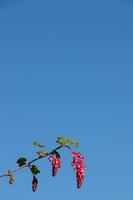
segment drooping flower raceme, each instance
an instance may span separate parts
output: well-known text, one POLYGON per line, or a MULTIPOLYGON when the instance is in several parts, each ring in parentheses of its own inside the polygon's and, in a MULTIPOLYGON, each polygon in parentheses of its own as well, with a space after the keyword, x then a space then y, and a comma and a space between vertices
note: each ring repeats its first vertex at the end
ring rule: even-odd
POLYGON ((79 152, 72 152, 72 155, 73 159, 72 164, 71 162, 73 168, 76 173, 77 184, 77 188, 80 188, 82 184, 84 179, 85 173, 86 168, 84 160, 84 156, 80 154, 82 153, 79 152))
POLYGON ((51 154, 48 158, 49 160, 52 164, 52 176, 55 176, 56 175, 58 170, 61 166, 61 160, 58 158, 52 155, 51 154))
POLYGON ((38 183, 38 181, 35 175, 33 175, 32 186, 32 190, 34 193, 37 189, 38 183))

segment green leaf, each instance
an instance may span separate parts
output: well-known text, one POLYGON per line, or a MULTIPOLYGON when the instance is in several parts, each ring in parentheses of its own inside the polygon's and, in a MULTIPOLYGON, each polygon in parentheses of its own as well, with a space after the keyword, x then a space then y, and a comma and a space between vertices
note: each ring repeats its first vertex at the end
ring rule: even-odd
POLYGON ((33 145, 40 147, 44 147, 46 146, 38 141, 36 141, 32 143, 35 144, 33 145))
POLYGON ((56 142, 60 144, 60 145, 64 145, 69 144, 74 146, 77 147, 79 146, 79 142, 76 141, 65 137, 58 137, 56 142))
POLYGON ((19 164, 19 168, 20 167, 26 164, 27 159, 24 157, 20 157, 17 161, 17 163, 19 164))
POLYGON ((48 151, 47 151, 43 150, 45 151, 41 151, 35 152, 41 157, 43 157, 48 154, 48 151))
POLYGON ((60 155, 56 150, 55 154, 56 158, 60 159, 61 156, 60 155))
POLYGON ((78 142, 74 140, 69 140, 69 144, 70 144, 76 147, 79 147, 79 142, 78 142))
POLYGON ((61 156, 60 155, 57 151, 53 151, 52 154, 56 156, 56 158, 60 159, 61 156))
POLYGON ((56 142, 60 144, 61 145, 65 145, 69 143, 69 142, 68 138, 62 137, 58 137, 56 142))
POLYGON ((32 165, 30 168, 31 172, 36 175, 39 173, 40 173, 40 169, 35 165, 32 165))

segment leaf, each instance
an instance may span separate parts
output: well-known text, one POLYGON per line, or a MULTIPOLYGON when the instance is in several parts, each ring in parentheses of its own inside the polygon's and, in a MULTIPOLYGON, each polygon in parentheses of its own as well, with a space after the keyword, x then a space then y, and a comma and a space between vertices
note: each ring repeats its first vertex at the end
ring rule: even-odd
POLYGON ((19 168, 20 167, 26 164, 27 159, 24 157, 20 157, 17 161, 17 163, 19 164, 19 168))
POLYGON ((60 159, 61 156, 60 155, 56 150, 55 153, 56 158, 60 159))
POLYGON ((44 147, 46 146, 38 141, 36 141, 32 143, 35 144, 33 145, 40 147, 44 147))
POLYGON ((39 152, 35 152, 40 156, 38 157, 43 157, 48 154, 48 151, 37 151, 39 152))
POLYGON ((56 151, 55 150, 51 153, 56 156, 56 158, 60 159, 61 155, 60 157, 60 154, 56 151))
POLYGON ((39 173, 40 173, 40 169, 35 165, 32 165, 30 168, 31 172, 36 175, 39 173))
POLYGON ((64 145, 68 144, 69 141, 68 138, 62 137, 58 137, 56 142, 60 144, 60 145, 64 145))
POLYGON ((64 145, 69 144, 74 146, 77 147, 79 146, 79 142, 76 141, 65 137, 58 137, 56 142, 60 144, 60 145, 64 145))
POLYGON ((70 144, 76 147, 79 147, 79 142, 78 142, 74 140, 69 140, 69 144, 70 144))

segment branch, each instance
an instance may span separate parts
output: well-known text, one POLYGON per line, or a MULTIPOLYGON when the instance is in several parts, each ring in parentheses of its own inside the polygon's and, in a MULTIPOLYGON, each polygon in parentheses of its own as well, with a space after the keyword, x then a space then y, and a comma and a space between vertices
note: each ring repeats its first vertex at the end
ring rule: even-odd
MULTIPOLYGON (((72 167, 74 170, 76 174, 77 186, 77 188, 80 188, 83 182, 85 174, 86 168, 84 160, 84 156, 79 152, 72 151, 71 147, 68 145, 71 145, 78 148, 79 144, 77 141, 66 138, 61 136, 62 137, 58 137, 56 142, 60 145, 49 152, 48 153, 45 149, 41 149, 41 151, 36 152, 38 155, 39 156, 35 158, 30 161, 27 162, 27 159, 24 157, 20 157, 17 161, 17 163, 20 165, 17 168, 6 171, 6 173, 0 175, 0 178, 5 177, 9 177, 9 183, 12 184, 14 183, 14 173, 24 168, 29 168, 33 176, 32 179, 32 191, 34 192, 37 190, 38 184, 37 174, 41 172, 40 171, 39 168, 35 165, 33 165, 33 163, 48 156, 49 161, 52 165, 52 176, 55 177, 59 168, 61 167, 62 163, 61 158, 60 160, 60 155, 57 151, 63 148, 67 148, 71 153, 73 159, 71 163, 72 167)), ((45 148, 45 145, 37 141, 32 143, 35 145, 41 148, 45 148)))
POLYGON ((9 170, 5 173, 0 175, 0 178, 7 176, 9 176, 14 173, 22 169, 30 166, 30 165, 38 160, 42 159, 48 156, 53 153, 53 152, 61 149, 62 148, 67 148, 71 151, 72 151, 71 147, 67 145, 62 145, 58 146, 58 147, 54 149, 50 152, 41 157, 42 156, 36 157, 38 158, 33 159, 27 163, 21 166, 22 167, 16 167, 18 168, 11 170, 9 170))

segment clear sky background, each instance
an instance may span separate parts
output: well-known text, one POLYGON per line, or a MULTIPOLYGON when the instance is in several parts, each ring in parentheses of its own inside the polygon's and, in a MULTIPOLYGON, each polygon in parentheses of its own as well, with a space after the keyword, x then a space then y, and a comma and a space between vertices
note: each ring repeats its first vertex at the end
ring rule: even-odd
POLYGON ((0 0, 0 140, 0 150, 1 154, 0 159, 0 173, 17 166, 15 162, 19 156, 25 156, 30 159, 35 156, 34 152, 36 151, 31 143, 35 140, 39 140, 45 143, 48 150, 57 145, 55 142, 58 136, 62 135, 79 140, 80 144, 79 150, 85 154, 87 169, 86 178, 81 190, 76 190, 75 177, 70 165, 71 157, 67 151, 61 151, 63 162, 63 166, 60 170, 56 178, 51 178, 51 167, 47 160, 41 161, 37 163, 43 172, 39 176, 39 187, 37 193, 32 193, 31 188, 31 175, 28 170, 22 170, 15 175, 16 181, 14 185, 10 186, 6 178, 0 180, 0 196, 2 200, 42 199, 57 200, 66 200, 71 199, 82 200, 133 200, 133 194, 133 107, 133 2, 130 0, 74 0, 50 0, 0 0))

